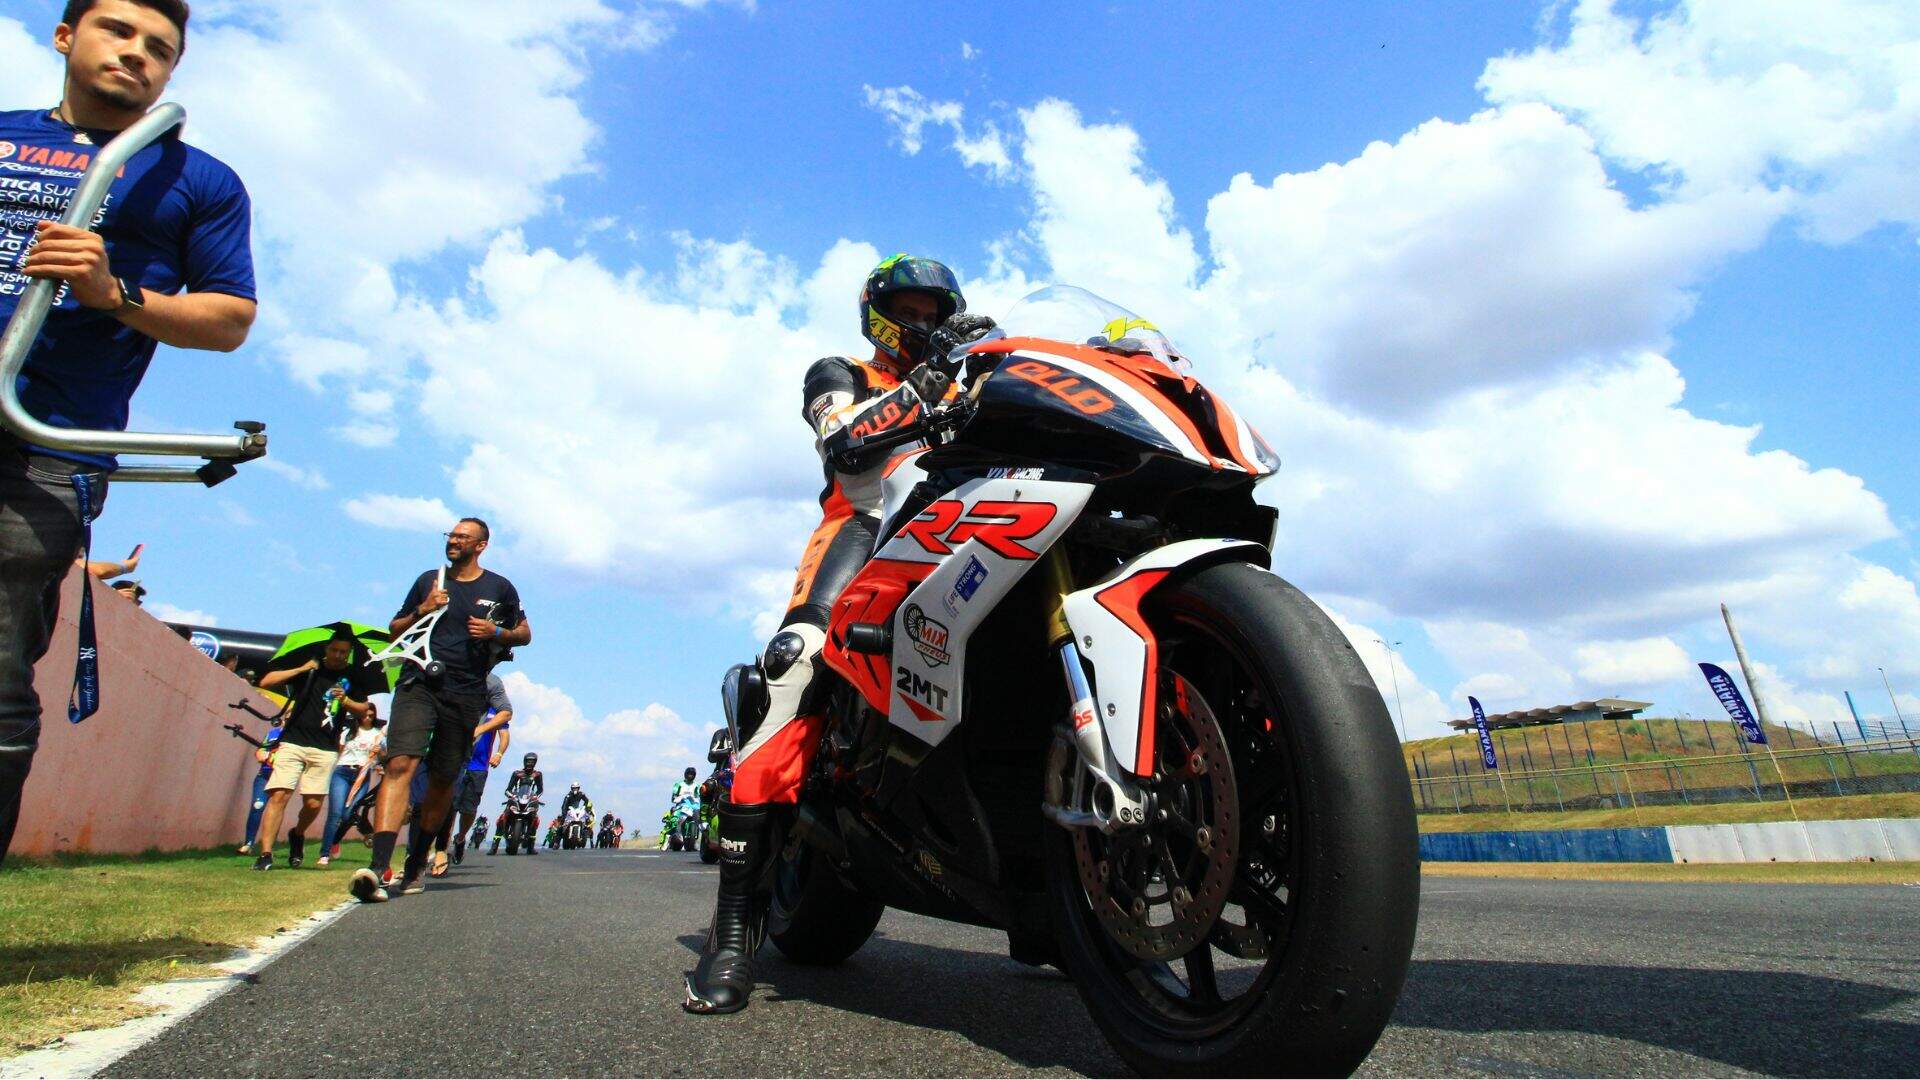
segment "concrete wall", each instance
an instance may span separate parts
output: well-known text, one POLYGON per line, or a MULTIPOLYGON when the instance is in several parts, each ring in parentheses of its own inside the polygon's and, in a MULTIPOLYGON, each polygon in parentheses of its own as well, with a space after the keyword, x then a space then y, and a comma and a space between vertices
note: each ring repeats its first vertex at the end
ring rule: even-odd
POLYGON ((158 620, 98 583, 94 595, 102 681, 102 708, 79 726, 68 723, 66 709, 74 668, 80 573, 76 571, 65 583, 60 618, 51 649, 36 670, 36 686, 44 706, 40 745, 27 785, 12 852, 29 855, 68 851, 121 853, 239 843, 257 763, 250 748, 221 727, 236 721, 257 738, 266 725, 226 705, 249 696, 266 712, 272 709, 246 683, 214 663, 158 620))
POLYGON ((1421 858, 1427 861, 1629 862, 1721 863, 1744 862, 1818 862, 1920 860, 1920 819, 1863 819, 1839 821, 1785 822, 1646 828, 1433 833, 1420 836, 1421 858))

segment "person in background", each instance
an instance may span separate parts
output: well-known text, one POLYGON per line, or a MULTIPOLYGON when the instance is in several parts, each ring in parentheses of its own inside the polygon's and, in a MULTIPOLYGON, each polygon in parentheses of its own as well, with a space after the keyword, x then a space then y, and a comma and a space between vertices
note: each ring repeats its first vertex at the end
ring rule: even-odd
POLYGON ((363 781, 368 764, 384 750, 384 723, 370 701, 368 711, 359 717, 357 726, 345 732, 330 782, 327 819, 319 865, 325 866, 338 856, 341 837, 360 798, 372 791, 372 785, 363 781))
POLYGON ((413 778, 423 770, 429 775, 427 791, 412 819, 407 854, 397 884, 401 896, 425 891, 425 869, 432 842, 452 805, 453 788, 471 752, 473 736, 487 708, 486 677, 509 650, 530 644, 532 631, 517 590, 505 577, 481 567, 480 558, 489 543, 490 531, 484 520, 462 517, 446 535, 444 575, 439 569, 420 574, 387 629, 396 638, 439 610, 428 644, 440 668, 432 680, 416 665, 409 664, 393 695, 385 761, 389 776, 376 807, 376 829, 369 866, 354 871, 348 892, 363 903, 386 902, 394 879, 391 863, 413 778))
POLYGON ((252 787, 250 807, 244 840, 236 852, 241 855, 251 855, 262 815, 267 804, 266 786, 272 771, 274 754, 278 747, 283 731, 281 724, 275 723, 268 731, 265 742, 256 747, 255 755, 260 765, 252 787))
POLYGON ((143 543, 137 546, 125 561, 101 560, 87 561, 83 559, 76 559, 76 563, 84 563, 87 570, 96 580, 105 581, 133 573, 137 570, 144 547, 143 543))
POLYGON ((111 588, 130 601, 137 607, 143 606, 143 598, 148 592, 138 579, 125 578, 112 583, 111 588))
POLYGON ((262 688, 271 690, 304 678, 291 703, 273 773, 267 784, 268 802, 256 840, 259 852, 253 869, 272 870, 273 837, 278 831, 286 803, 297 787, 303 802, 295 827, 289 834, 289 867, 301 866, 306 831, 320 814, 338 754, 339 726, 335 710, 356 720, 369 712, 369 703, 353 698, 347 688, 355 642, 351 635, 343 631, 327 642, 322 658, 288 670, 272 672, 262 679, 262 688))
MULTIPOLYGON (((95 230, 59 224, 67 199, 100 148, 144 117, 166 91, 187 44, 188 5, 180 0, 67 0, 49 43, 64 72, 58 105, 0 111, 0 145, 7 147, 6 185, 0 187, 0 322, 10 318, 32 284, 48 280, 57 286, 43 331, 31 345, 15 385, 21 404, 37 421, 70 429, 125 430, 133 397, 161 342, 179 349, 231 352, 245 343, 256 313, 249 196, 234 170, 183 140, 178 127, 131 157, 114 181, 95 230)), ((56 623, 61 582, 82 550, 87 524, 104 510, 114 457, 27 444, 8 434, 0 437, 0 863, 10 845, 41 727, 41 701, 34 685, 34 666, 47 652, 56 623)), ((25 78, 29 67, 16 58, 7 70, 25 78)))
POLYGON ((459 865, 463 860, 467 836, 479 811, 490 770, 498 766, 510 744, 512 705, 499 676, 489 673, 486 679, 488 710, 485 718, 476 730, 473 750, 455 788, 452 809, 435 840, 435 857, 429 873, 437 878, 447 872, 449 836, 451 832, 453 847, 452 863, 459 865))

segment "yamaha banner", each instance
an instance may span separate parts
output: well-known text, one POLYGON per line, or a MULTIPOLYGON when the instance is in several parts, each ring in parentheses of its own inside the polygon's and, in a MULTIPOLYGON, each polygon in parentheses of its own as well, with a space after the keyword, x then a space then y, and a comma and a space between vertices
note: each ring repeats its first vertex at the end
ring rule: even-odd
POLYGON ((1496 770, 1498 766, 1497 758, 1482 707, 1477 698, 1470 696, 1469 701, 1472 711, 1482 752, 1484 766, 1489 770, 1496 770))
POLYGON ((1699 666, 1715 694, 1742 731, 1747 741, 1756 744, 1766 744, 1767 740, 1764 731, 1745 701, 1736 683, 1725 670, 1712 663, 1701 662, 1699 666))

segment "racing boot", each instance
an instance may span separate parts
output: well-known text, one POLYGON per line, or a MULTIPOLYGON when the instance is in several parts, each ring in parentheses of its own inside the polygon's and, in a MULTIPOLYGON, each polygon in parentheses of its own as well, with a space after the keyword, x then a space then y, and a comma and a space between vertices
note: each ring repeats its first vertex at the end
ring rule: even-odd
POLYGON ((718 814, 721 856, 717 903, 710 932, 695 972, 687 979, 687 997, 682 1006, 691 1013, 733 1013, 745 1007, 754 985, 752 959, 764 930, 765 906, 755 890, 772 855, 771 840, 774 806, 766 804, 737 806, 724 801, 718 814))

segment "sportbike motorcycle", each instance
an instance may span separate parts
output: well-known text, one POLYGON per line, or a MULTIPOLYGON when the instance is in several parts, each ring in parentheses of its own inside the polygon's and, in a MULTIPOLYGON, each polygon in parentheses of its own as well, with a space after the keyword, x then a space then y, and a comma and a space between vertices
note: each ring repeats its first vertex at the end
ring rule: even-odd
POLYGON ((731 789, 733 777, 731 738, 727 729, 723 728, 715 732, 711 740, 708 759, 714 766, 713 773, 699 786, 699 827, 697 846, 703 864, 716 864, 720 859, 719 836, 719 806, 723 798, 731 789))
POLYGON ((477 853, 486 840, 488 833, 489 825, 486 816, 482 814, 476 817, 469 836, 468 847, 477 853))
POLYGON ((533 854, 538 826, 538 811, 542 801, 530 790, 512 792, 506 797, 501 826, 495 838, 496 848, 503 837, 508 855, 520 853, 533 854))
POLYGON ((569 850, 587 847, 591 839, 593 823, 588 816, 585 808, 576 806, 567 810, 562 825, 562 848, 569 850))
MULTIPOLYGON (((1280 467, 1275 453, 1150 322, 1082 290, 1057 285, 1022 300, 990 336, 942 360, 962 390, 944 404, 836 436, 829 453, 891 454, 874 554, 834 604, 809 711, 825 718, 812 768, 765 880, 767 937, 793 962, 836 964, 862 947, 886 906, 1005 931, 1013 959, 1063 968, 1104 1036, 1130 1065, 1148 1075, 1349 1074, 1366 1058, 1393 1010, 1408 967, 1418 907, 1418 855, 1410 789, 1383 699, 1347 637, 1311 599, 1270 570, 1278 512, 1254 501, 1254 487, 1280 467)), ((757 665, 736 665, 722 685, 732 743, 766 710, 765 677, 757 665)))
POLYGON ((610 825, 600 827, 595 837, 594 847, 604 849, 614 846, 612 829, 610 825))
POLYGON ((668 848, 673 851, 695 851, 700 827, 700 806, 696 800, 683 800, 670 807, 663 819, 668 848))

